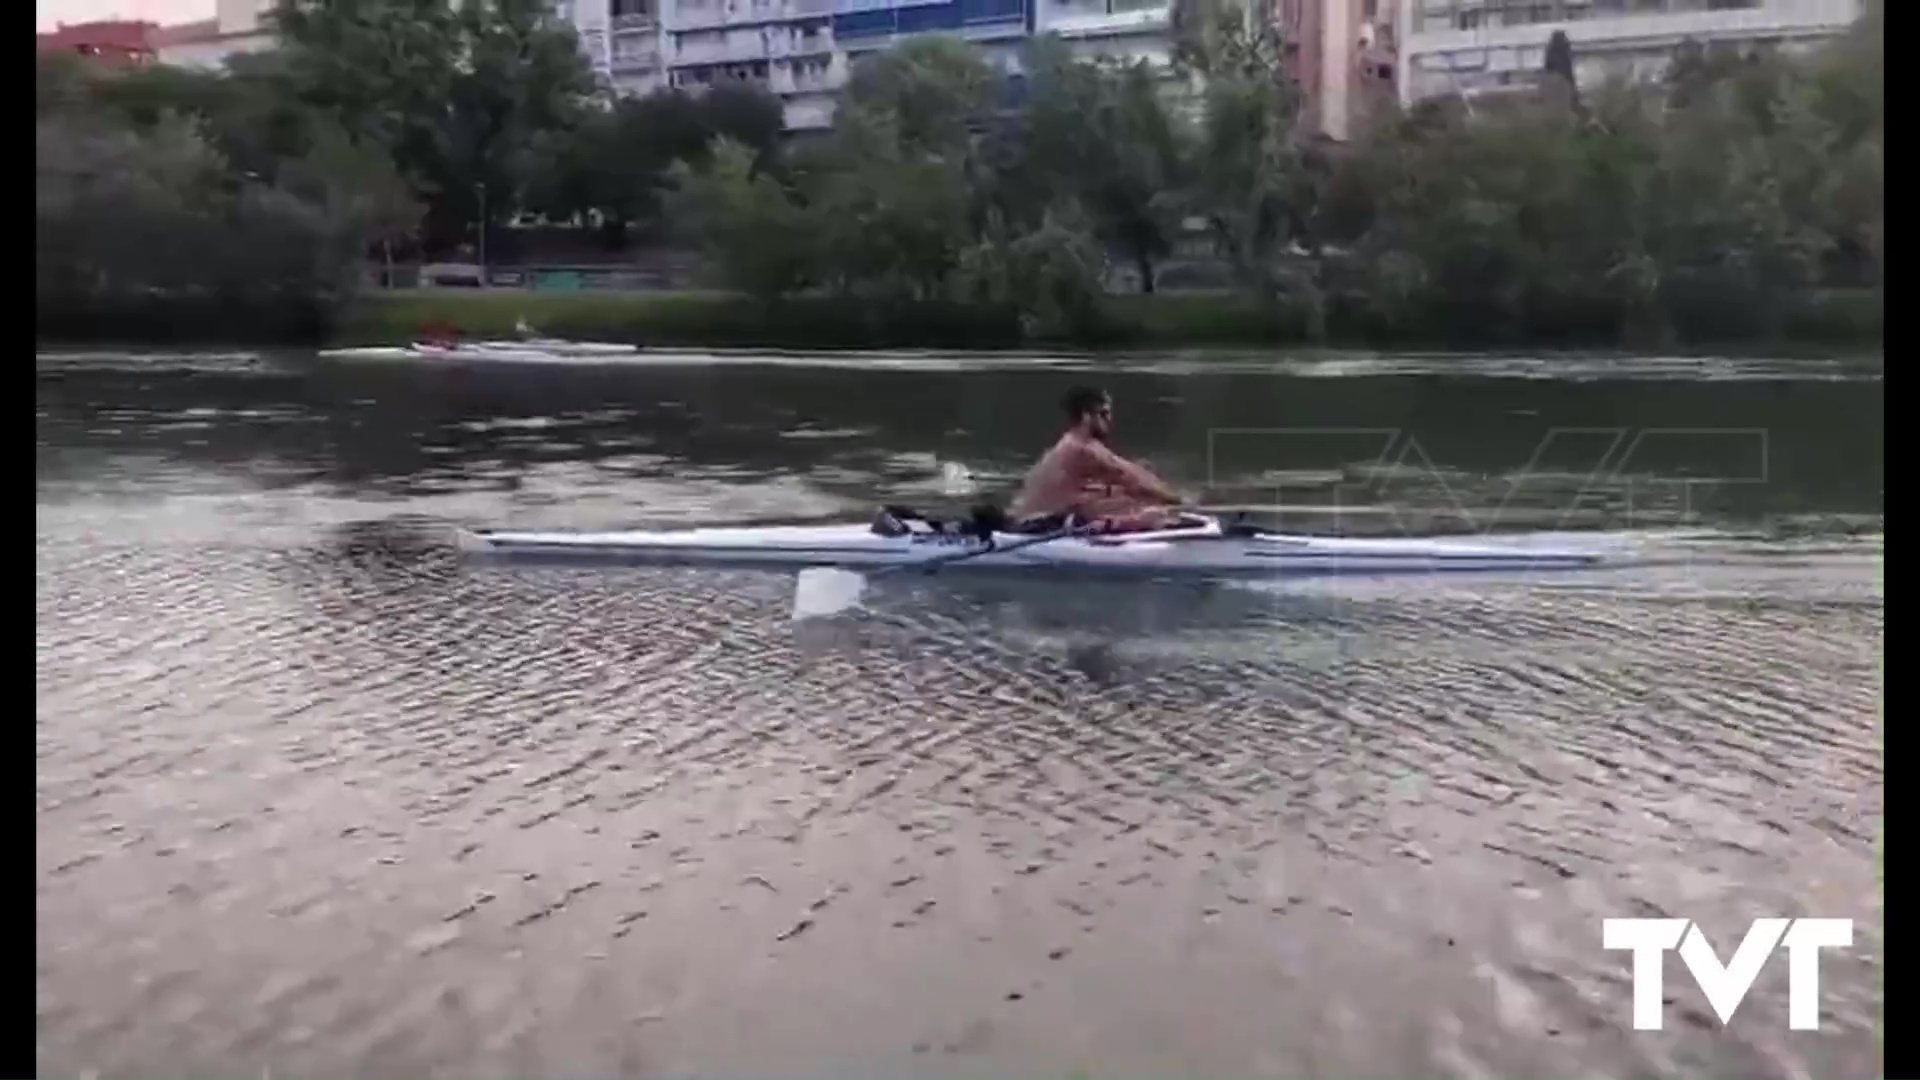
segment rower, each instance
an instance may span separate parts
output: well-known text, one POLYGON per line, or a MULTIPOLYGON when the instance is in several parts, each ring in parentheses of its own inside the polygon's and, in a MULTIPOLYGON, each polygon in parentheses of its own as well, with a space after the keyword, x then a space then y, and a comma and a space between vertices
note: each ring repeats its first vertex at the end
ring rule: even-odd
POLYGON ((1129 532, 1165 528, 1179 524, 1181 496, 1147 468, 1116 453, 1109 444, 1113 428, 1113 404, 1105 390, 1081 386, 1070 391, 1063 402, 1068 428, 1028 473, 1022 488, 1008 513, 1022 525, 1022 531, 1044 531, 1074 523, 1091 524, 1098 532, 1129 532))
POLYGON ((424 321, 420 326, 416 334, 415 340, 426 345, 443 348, 452 348, 457 344, 458 330, 444 318, 433 316, 424 321))

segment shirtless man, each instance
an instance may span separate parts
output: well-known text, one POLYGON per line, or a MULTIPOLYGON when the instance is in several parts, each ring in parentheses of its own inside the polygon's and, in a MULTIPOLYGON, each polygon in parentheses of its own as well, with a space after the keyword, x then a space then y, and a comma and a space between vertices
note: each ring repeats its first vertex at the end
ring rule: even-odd
POLYGON ((1080 523, 1097 522, 1100 532, 1136 531, 1165 527, 1180 519, 1176 509, 1182 498, 1149 470, 1116 454, 1108 445, 1112 429, 1112 404, 1104 390, 1076 387, 1064 399, 1068 428, 1030 471, 1008 514, 1018 522, 1068 515, 1080 523))

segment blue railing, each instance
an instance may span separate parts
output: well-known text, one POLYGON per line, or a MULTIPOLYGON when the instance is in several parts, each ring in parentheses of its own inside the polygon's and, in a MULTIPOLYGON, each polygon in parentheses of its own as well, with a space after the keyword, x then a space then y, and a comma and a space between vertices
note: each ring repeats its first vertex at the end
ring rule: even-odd
POLYGON ((836 0, 833 28, 836 41, 1003 26, 1016 31, 1031 31, 1031 7, 1028 0, 860 0, 836 0))

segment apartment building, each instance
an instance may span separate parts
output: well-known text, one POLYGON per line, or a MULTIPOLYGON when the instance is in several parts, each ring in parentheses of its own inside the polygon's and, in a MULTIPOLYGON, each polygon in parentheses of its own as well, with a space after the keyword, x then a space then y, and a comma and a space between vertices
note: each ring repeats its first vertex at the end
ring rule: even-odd
POLYGON ((159 62, 177 66, 205 69, 219 69, 234 54, 271 49, 274 45, 274 37, 264 18, 272 9, 274 0, 217 0, 215 18, 159 28, 153 36, 159 62))
POLYGON ((1861 13, 1860 0, 1401 0, 1397 86, 1402 103, 1448 94, 1475 95, 1533 83, 1543 65, 1546 43, 1556 29, 1566 32, 1575 49, 1577 78, 1584 83, 1620 76, 1639 79, 1659 77, 1682 40, 1798 49, 1814 45, 1844 31, 1861 13))
POLYGON ((844 59, 837 55, 833 32, 833 0, 668 0, 663 23, 663 58, 669 86, 694 90, 733 80, 761 83, 782 100, 787 128, 794 130, 824 127, 831 121, 833 92, 844 79, 844 59))
POLYGON ((1161 66, 1172 59, 1173 0, 1033 0, 1043 7, 1034 20, 1037 32, 1055 34, 1069 43, 1076 54, 1087 57, 1102 56, 1125 61, 1147 60, 1161 66))
POLYGON ((599 79, 619 94, 644 95, 666 84, 666 69, 662 57, 662 24, 658 0, 554 0, 555 15, 573 24, 587 62, 599 79))
POLYGON ((1005 71, 1016 68, 1021 43, 1034 33, 1036 0, 835 0, 833 26, 835 39, 851 64, 862 55, 883 49, 916 34, 940 33, 958 36, 981 47, 989 62, 1005 71))
MULTIPOLYGON (((924 32, 953 34, 977 44, 996 67, 1016 73, 1021 45, 1035 33, 1051 33, 1067 41, 1077 54, 1167 64, 1171 59, 1174 0, 665 0, 680 12, 667 15, 668 33, 690 43, 697 29, 711 52, 689 54, 685 43, 670 47, 676 85, 703 85, 718 77, 764 79, 787 103, 790 129, 826 126, 832 119, 832 95, 859 57, 924 32), (787 27, 788 65, 767 49, 783 47, 779 27, 787 27), (816 13, 831 3, 831 17, 823 27, 816 13), (694 68, 698 67, 722 69, 711 75, 694 68)), ((1287 48, 1286 63, 1306 95, 1303 123, 1328 138, 1346 140, 1370 110, 1396 97, 1396 0, 1276 0, 1260 10, 1277 21, 1287 48)))

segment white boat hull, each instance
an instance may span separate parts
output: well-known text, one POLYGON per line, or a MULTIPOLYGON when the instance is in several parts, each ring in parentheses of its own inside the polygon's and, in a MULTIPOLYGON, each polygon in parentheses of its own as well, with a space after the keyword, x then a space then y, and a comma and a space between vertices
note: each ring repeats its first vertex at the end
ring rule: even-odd
POLYGON ((547 362, 637 356, 637 346, 613 343, 572 342, 550 339, 532 339, 525 341, 495 341, 468 343, 452 346, 438 346, 418 343, 408 346, 382 346, 323 349, 319 355, 328 359, 377 360, 547 362))
POLYGON ((1266 533, 1250 536, 1224 534, 1217 521, 1206 519, 1189 527, 1106 538, 1070 538, 1000 550, 1033 538, 1017 534, 996 534, 991 549, 978 537, 933 533, 883 537, 864 525, 701 528, 669 531, 593 532, 483 531, 463 535, 463 548, 476 556, 527 560, 791 567, 830 566, 868 569, 943 561, 942 572, 1019 571, 1078 572, 1207 577, 1572 570, 1597 567, 1608 561, 1601 551, 1435 538, 1335 538, 1266 533), (981 552, 964 560, 945 562, 958 554, 981 552))
POLYGON ((629 344, 600 342, 578 342, 561 339, 534 338, 521 340, 477 342, 471 347, 484 351, 499 351, 513 353, 532 351, 554 356, 577 357, 622 356, 638 352, 637 346, 629 344))

